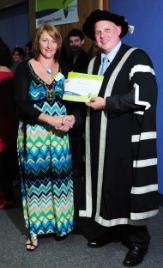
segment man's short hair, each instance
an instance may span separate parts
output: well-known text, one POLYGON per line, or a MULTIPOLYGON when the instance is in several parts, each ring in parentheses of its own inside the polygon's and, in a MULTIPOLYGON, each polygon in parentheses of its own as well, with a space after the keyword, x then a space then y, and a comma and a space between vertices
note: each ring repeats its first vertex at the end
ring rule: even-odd
POLYGON ((84 35, 82 31, 78 29, 75 29, 75 28, 71 30, 68 34, 68 38, 72 37, 73 36, 79 36, 82 41, 84 39, 84 35))

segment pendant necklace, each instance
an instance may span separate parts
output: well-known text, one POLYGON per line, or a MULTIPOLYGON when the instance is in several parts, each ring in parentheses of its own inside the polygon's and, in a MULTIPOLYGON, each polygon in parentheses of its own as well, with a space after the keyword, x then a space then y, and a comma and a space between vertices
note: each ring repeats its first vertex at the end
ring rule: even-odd
POLYGON ((52 69, 50 68, 46 68, 46 73, 49 75, 53 74, 52 73, 52 69))
POLYGON ((41 65, 45 70, 48 75, 52 75, 52 67, 50 68, 49 66, 49 68, 44 66, 41 62, 39 62, 41 65))

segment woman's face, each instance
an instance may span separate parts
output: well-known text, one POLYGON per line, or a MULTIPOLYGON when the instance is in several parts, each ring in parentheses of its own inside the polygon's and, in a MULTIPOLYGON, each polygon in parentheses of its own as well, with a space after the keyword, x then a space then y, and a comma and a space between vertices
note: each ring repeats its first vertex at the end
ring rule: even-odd
POLYGON ((58 46, 57 43, 54 38, 51 37, 48 33, 49 32, 44 31, 41 35, 39 41, 40 54, 44 57, 48 59, 50 58, 54 58, 55 53, 56 54, 58 46))
POLYGON ((20 54, 19 51, 15 50, 13 54, 12 55, 13 60, 15 63, 19 63, 23 61, 23 55, 20 54))

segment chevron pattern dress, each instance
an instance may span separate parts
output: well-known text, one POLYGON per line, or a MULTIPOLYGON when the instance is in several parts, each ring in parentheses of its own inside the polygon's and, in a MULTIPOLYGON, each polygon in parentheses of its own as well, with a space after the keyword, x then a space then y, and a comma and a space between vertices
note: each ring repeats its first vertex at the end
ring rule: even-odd
MULTIPOLYGON (((68 135, 62 132, 57 131, 46 125, 37 123, 35 124, 20 122, 18 133, 18 147, 19 161, 21 173, 21 189, 24 215, 26 227, 29 233, 38 235, 54 233, 58 236, 63 236, 67 234, 72 230, 73 226, 74 205, 73 204, 73 186, 71 170, 71 159, 68 135)), ((48 85, 35 74, 31 69, 32 77, 29 85, 28 94, 30 101, 34 107, 40 111, 53 116, 62 115, 66 115, 66 109, 61 99, 63 92, 63 84, 64 78, 62 74, 58 73, 52 83, 48 85)))

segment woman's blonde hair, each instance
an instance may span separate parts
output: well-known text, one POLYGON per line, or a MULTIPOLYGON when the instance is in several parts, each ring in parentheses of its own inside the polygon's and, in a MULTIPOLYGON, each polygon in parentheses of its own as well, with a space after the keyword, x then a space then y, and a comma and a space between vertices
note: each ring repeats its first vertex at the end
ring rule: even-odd
POLYGON ((56 41, 57 45, 57 52, 54 56, 56 60, 57 59, 59 54, 59 51, 61 47, 62 43, 62 38, 60 33, 56 27, 50 24, 45 24, 43 25, 37 29, 36 35, 33 43, 33 54, 35 59, 37 59, 39 56, 40 52, 39 41, 41 36, 43 32, 46 32, 56 41))

